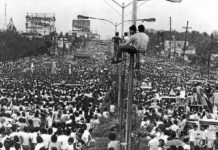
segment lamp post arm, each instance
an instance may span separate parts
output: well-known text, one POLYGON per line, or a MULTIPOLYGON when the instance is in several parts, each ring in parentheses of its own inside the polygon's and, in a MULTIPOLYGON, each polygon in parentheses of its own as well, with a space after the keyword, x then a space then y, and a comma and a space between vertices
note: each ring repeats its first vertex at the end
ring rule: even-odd
MULTIPOLYGON (((154 18, 149 18, 147 19, 138 19, 135 21, 142 21, 155 22, 157 20, 154 18)), ((123 22, 129 22, 133 20, 131 20, 126 20, 123 22)), ((122 22, 119 23, 115 25, 118 26, 122 24, 122 22)))
POLYGON ((115 26, 115 24, 111 21, 106 19, 100 18, 90 17, 88 18, 93 19, 105 21, 110 23, 115 26))

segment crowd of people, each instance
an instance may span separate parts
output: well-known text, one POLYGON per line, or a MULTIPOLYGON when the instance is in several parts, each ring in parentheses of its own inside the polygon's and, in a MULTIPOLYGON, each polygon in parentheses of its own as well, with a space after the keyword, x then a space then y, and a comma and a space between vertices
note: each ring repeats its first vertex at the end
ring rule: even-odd
POLYGON ((185 67, 181 70, 181 65, 174 65, 169 62, 161 62, 161 60, 156 61, 154 60, 150 60, 145 63, 143 75, 144 81, 153 88, 140 88, 135 94, 135 98, 138 102, 138 116, 142 119, 141 128, 143 130, 149 141, 148 146, 150 150, 167 149, 206 149, 212 149, 217 147, 216 131, 217 133, 216 125, 208 122, 212 121, 216 122, 218 118, 216 107, 214 107, 214 102, 217 101, 216 89, 218 88, 216 84, 205 80, 194 80, 190 81, 194 70, 189 68, 187 72, 185 67), (199 123, 199 120, 204 120, 203 122, 199 123))
MULTIPOLYGON (((83 59, 64 58, 57 56, 39 56, 31 59, 27 58, 11 63, 5 64, 2 68, 0 87, 0 149, 5 150, 10 150, 14 149, 19 150, 83 150, 90 147, 95 142, 92 132, 97 130, 101 123, 101 118, 113 118, 117 112, 116 106, 117 78, 117 66, 111 63, 109 57, 106 57, 109 48, 107 44, 97 44, 95 42, 86 44, 88 51, 84 51, 94 57, 83 59), (33 66, 29 70, 24 68, 27 66, 33 66)), ((216 107, 213 106, 218 100, 217 94, 218 86, 208 80, 206 81, 204 75, 198 75, 198 80, 193 80, 196 69, 184 64, 178 64, 164 58, 158 58, 151 56, 145 56, 145 62, 136 73, 135 80, 138 84, 134 84, 134 97, 133 101, 138 118, 141 119, 140 129, 142 134, 139 134, 148 142, 146 147, 150 150, 179 150, 218 149, 218 135, 215 123, 218 119, 216 107), (168 100, 163 98, 168 96, 168 100), (210 121, 215 122, 210 125, 210 121)), ((119 150, 126 146, 116 139, 117 133, 111 132, 108 137, 110 141, 105 149, 112 150, 119 150)))
POLYGON ((100 118, 102 117, 107 119, 109 116, 109 111, 103 106, 103 100, 107 93, 111 90, 113 83, 113 76, 109 69, 110 65, 105 62, 104 50, 108 47, 99 45, 100 52, 95 49, 89 52, 96 56, 97 59, 90 58, 88 59, 68 59, 55 56, 41 56, 33 58, 28 61, 24 60, 20 62, 15 62, 11 64, 4 65, 1 76, 1 81, 0 102, 1 106, 0 117, 0 133, 1 137, 0 144, 0 149, 13 149, 36 150, 44 149, 55 150, 80 150, 89 146, 93 139, 91 134, 93 130, 97 130, 100 123, 100 118), (26 71, 21 67, 17 67, 24 63, 34 64, 34 67, 26 71), (51 67, 53 62, 56 62, 56 68, 51 67), (52 73, 51 69, 55 69, 55 74, 52 73), (70 63, 72 66, 70 72, 69 68, 70 63), (44 69, 50 67, 50 71, 44 69))

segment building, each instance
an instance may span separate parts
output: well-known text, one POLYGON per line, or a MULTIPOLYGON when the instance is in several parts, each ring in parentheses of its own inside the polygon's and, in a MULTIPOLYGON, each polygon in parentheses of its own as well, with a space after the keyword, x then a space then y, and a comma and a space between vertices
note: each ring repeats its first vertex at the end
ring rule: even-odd
MULTIPOLYGON (((182 56, 183 52, 184 45, 185 41, 171 41, 171 54, 174 54, 174 51, 177 56, 182 56)), ((196 55, 196 50, 194 46, 190 45, 189 46, 189 42, 187 40, 186 45, 185 55, 196 55)), ((167 39, 164 43, 165 52, 169 51, 170 49, 170 41, 168 40, 167 39)))
POLYGON ((91 40, 100 40, 100 35, 98 33, 94 33, 90 32, 88 36, 91 40))

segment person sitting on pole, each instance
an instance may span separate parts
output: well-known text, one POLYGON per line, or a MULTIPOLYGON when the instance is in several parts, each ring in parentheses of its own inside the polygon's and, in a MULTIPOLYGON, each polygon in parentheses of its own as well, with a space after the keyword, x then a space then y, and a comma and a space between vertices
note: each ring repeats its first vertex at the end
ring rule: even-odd
POLYGON ((112 40, 114 43, 114 52, 112 60, 113 61, 115 56, 117 55, 117 51, 120 45, 122 39, 119 37, 119 32, 116 32, 114 38, 113 36, 112 40))
MULTIPOLYGON (((116 64, 122 62, 122 53, 123 49, 132 49, 132 51, 135 51, 136 49, 133 44, 133 42, 131 43, 132 40, 130 40, 134 38, 133 36, 136 32, 137 29, 135 25, 133 25, 129 27, 130 34, 131 36, 129 40, 128 38, 128 40, 124 45, 120 46, 118 50, 116 55, 115 60, 112 61, 112 63, 116 64), (132 44, 132 46, 129 45, 132 44)), ((137 38, 136 36, 134 41, 139 41, 138 36, 137 38)))
MULTIPOLYGON (((122 46, 120 46, 117 52, 117 57, 115 61, 111 63, 116 63, 114 64, 121 62, 122 52, 135 53, 140 53, 144 54, 147 48, 147 43, 148 45, 149 38, 145 33, 145 29, 144 25, 139 25, 138 28, 139 32, 137 34, 136 31, 136 27, 137 26, 133 25, 128 29, 130 30, 130 34, 132 35, 128 41, 122 46)), ((140 58, 141 57, 137 57, 136 62, 136 67, 134 68, 139 69, 140 67, 140 62, 139 64, 140 58)))
POLYGON ((129 39, 128 33, 126 31, 124 34, 124 41, 122 42, 127 42, 129 39))

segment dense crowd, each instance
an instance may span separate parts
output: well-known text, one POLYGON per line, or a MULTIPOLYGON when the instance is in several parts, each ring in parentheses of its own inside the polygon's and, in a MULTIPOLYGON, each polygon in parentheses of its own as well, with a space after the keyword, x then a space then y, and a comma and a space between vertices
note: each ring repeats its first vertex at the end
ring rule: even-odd
POLYGON ((198 75, 196 80, 191 79, 196 70, 184 65, 174 64, 170 61, 150 59, 148 57, 143 70, 142 71, 141 79, 144 79, 143 82, 147 83, 147 86, 142 85, 135 94, 135 100, 139 101, 137 115, 142 118, 141 127, 142 132, 149 142, 148 143, 149 150, 178 149, 216 149, 217 147, 216 128, 218 116, 217 115, 217 109, 214 105, 217 101, 217 86, 215 81, 205 80, 204 76, 198 75), (214 121, 216 124, 210 123, 214 121))
MULTIPOLYGON (((109 70, 110 66, 105 61, 105 56, 95 50, 95 54, 98 59, 67 59, 54 56, 52 57, 43 56, 32 58, 28 61, 24 60, 10 64, 5 64, 3 68, 3 72, 1 76, 1 89, 0 93, 1 97, 0 130, 1 138, 0 145, 1 149, 15 149, 34 150, 46 149, 53 150, 58 149, 79 150, 90 145, 93 140, 91 134, 92 130, 97 130, 100 123, 100 118, 102 117, 107 119, 109 116, 109 110, 108 110, 102 106, 103 100, 106 95, 112 88, 112 75, 109 70), (19 65, 25 63, 29 64, 34 64, 34 68, 25 70, 19 65), (51 67, 52 62, 56 62, 55 74, 50 71, 44 69, 51 67), (69 65, 72 65, 70 72, 69 70, 69 65), (70 64, 73 60, 74 64, 70 64), (100 65, 98 64, 104 62, 100 65)), ((101 46, 101 51, 103 51, 106 46, 101 46)), ((112 113, 114 111, 112 107, 111 109, 112 113)))
MULTIPOLYGON (((70 59, 54 56, 53 57, 43 56, 18 61, 11 64, 4 65, 1 76, 0 105, 0 148, 8 150, 12 149, 21 150, 42 150, 46 149, 53 150, 79 150, 86 149, 95 142, 91 133, 101 125, 100 118, 112 118, 116 112, 116 97, 107 93, 115 93, 117 76, 116 73, 116 65, 112 65, 105 55, 108 47, 94 44, 88 45, 89 53, 95 58, 83 59, 70 59), (52 62, 56 62, 55 75, 50 71, 52 62), (25 66, 29 66, 32 62, 35 67, 29 70, 25 70, 25 66), (109 99, 109 103, 109 107, 105 103, 105 99, 109 99), (69 71, 69 65, 71 65, 71 71, 69 71), (70 64, 73 60, 74 64, 70 64)), ((177 149, 214 149, 218 148, 218 138, 216 134, 217 130, 214 125, 198 123, 200 119, 216 121, 218 117, 215 110, 214 104, 217 100, 216 89, 217 85, 204 80, 206 76, 198 75, 198 80, 190 81, 197 70, 187 65, 178 64, 162 58, 146 57, 145 64, 141 66, 140 75, 138 71, 134 92, 134 103, 137 107, 137 117, 142 120, 140 128, 142 135, 148 143, 147 145, 150 150, 177 149), (168 95, 168 100, 163 99, 168 95)), ((109 137, 108 149, 113 150, 120 150, 122 146, 116 138, 117 134, 111 133, 109 137)))

